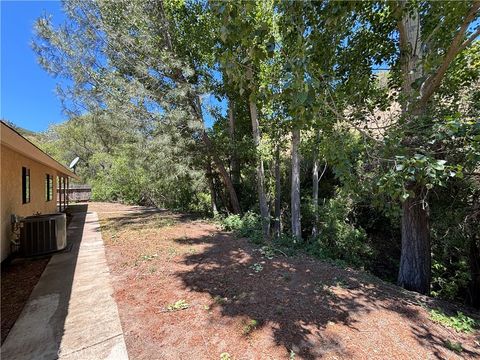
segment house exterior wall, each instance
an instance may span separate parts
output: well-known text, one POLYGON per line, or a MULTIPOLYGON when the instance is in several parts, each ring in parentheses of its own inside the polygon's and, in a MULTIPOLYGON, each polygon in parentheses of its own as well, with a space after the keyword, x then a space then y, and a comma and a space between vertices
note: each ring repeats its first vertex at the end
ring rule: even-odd
POLYGON ((1 168, 0 172, 1 188, 1 225, 0 229, 1 243, 1 262, 10 254, 11 228, 11 215, 15 214, 19 216, 28 216, 38 213, 46 214, 56 212, 57 208, 57 176, 66 176, 60 172, 25 156, 6 146, 1 145, 1 168), (22 167, 30 168, 30 202, 25 204, 22 203, 22 167), (53 197, 51 201, 46 201, 46 186, 45 182, 46 174, 53 175, 53 197))

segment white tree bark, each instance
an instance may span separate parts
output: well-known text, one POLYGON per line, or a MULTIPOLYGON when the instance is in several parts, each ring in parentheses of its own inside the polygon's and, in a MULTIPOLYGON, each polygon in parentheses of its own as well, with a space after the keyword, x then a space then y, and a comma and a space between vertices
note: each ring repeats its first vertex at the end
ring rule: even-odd
POLYGON ((318 235, 318 200, 319 178, 319 163, 318 154, 316 150, 315 150, 313 166, 312 175, 312 206, 313 204, 314 217, 312 229, 312 238, 316 238, 318 235))
POLYGON ((259 199, 259 203, 260 211, 262 219, 262 223, 263 235, 266 240, 270 240, 270 213, 266 195, 264 182, 265 184, 264 166, 262 157, 258 150, 260 149, 261 139, 261 135, 259 127, 258 112, 257 107, 255 101, 251 100, 250 99, 249 104, 250 112, 252 124, 252 129, 254 144, 257 151, 257 170, 256 168, 257 176, 257 190, 259 199))
POLYGON ((213 174, 210 159, 208 159, 207 164, 207 178, 211 195, 211 206, 212 212, 215 216, 218 212, 217 208, 216 203, 216 196, 214 183, 213 178, 213 174))
POLYGON ((229 122, 229 133, 232 149, 230 156, 230 160, 231 178, 234 185, 237 191, 240 181, 240 168, 238 160, 236 145, 235 128, 234 104, 230 99, 229 104, 228 112, 229 122))
POLYGON ((406 96, 405 101, 402 108, 404 113, 408 112, 413 104, 420 98, 420 92, 415 94, 413 85, 417 80, 421 78, 423 74, 422 63, 421 63, 423 55, 422 48, 423 46, 421 38, 421 27, 419 13, 416 11, 412 13, 405 14, 399 24, 401 55, 401 61, 403 78, 402 91, 406 96))
POLYGON ((281 214, 281 183, 280 160, 280 147, 278 144, 275 151, 275 205, 274 214, 275 218, 274 223, 274 237, 278 239, 280 236, 282 231, 281 214))
POLYGON ((300 130, 295 128, 292 132, 292 143, 291 156, 292 162, 291 185, 291 218, 292 234, 297 240, 301 240, 302 235, 301 230, 301 222, 300 199, 300 161, 299 156, 300 134, 300 130))

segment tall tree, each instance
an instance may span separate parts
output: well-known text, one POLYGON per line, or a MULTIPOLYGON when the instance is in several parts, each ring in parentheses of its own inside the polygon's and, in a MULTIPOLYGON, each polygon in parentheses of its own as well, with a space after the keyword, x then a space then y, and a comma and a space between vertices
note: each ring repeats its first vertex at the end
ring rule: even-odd
POLYGON ((258 106, 261 84, 261 66, 266 64, 265 60, 270 54, 273 41, 272 35, 273 7, 273 2, 254 3, 250 2, 238 3, 213 2, 212 6, 214 10, 222 20, 222 24, 220 36, 223 53, 221 60, 229 81, 237 85, 241 95, 244 93, 248 95, 247 99, 251 121, 253 142, 256 153, 256 184, 260 213, 262 221, 263 236, 268 239, 270 235, 270 211, 266 188, 264 162, 262 151, 262 135, 260 117, 261 112, 258 106))
POLYGON ((292 129, 292 138, 291 157, 292 161, 291 172, 291 194, 292 230, 292 234, 296 239, 300 240, 302 237, 301 219, 300 198, 300 160, 299 156, 300 138, 300 129, 292 129))
MULTIPOLYGON (((466 39, 466 33, 469 26, 479 15, 480 1, 474 1, 462 16, 452 16, 458 29, 447 47, 441 47, 443 51, 432 54, 433 47, 428 42, 423 30, 420 9, 417 4, 401 1, 397 10, 400 14, 397 24, 399 33, 400 57, 402 80, 402 119, 406 127, 414 129, 422 117, 427 116, 429 101, 438 89, 449 67, 459 53, 468 46, 480 33, 480 28, 466 39), (433 71, 429 71, 430 63, 438 64, 433 71)), ((402 250, 398 281, 400 286, 426 294, 430 291, 431 271, 431 252, 428 207, 424 201, 427 188, 422 184, 415 180, 406 182, 405 187, 409 195, 402 204, 402 250)), ((415 132, 409 131, 402 142, 406 149, 417 150, 421 145, 421 140, 415 132)), ((428 36, 434 36, 434 31, 442 26, 440 21, 428 36)))
MULTIPOLYGON (((264 161, 262 157, 261 148, 261 142, 262 138, 260 129, 260 125, 258 115, 258 111, 254 92, 253 91, 249 98, 249 106, 252 125, 252 132, 254 145, 257 151, 257 165, 256 170, 257 190, 259 201, 260 212, 262 219, 263 236, 267 239, 270 237, 270 211, 266 194, 265 183, 264 161)), ((252 66, 250 64, 247 69, 247 78, 249 79, 251 89, 256 87, 253 74, 252 66)))
POLYGON ((325 162, 324 168, 320 174, 320 156, 319 152, 320 144, 320 131, 318 131, 315 137, 315 141, 313 147, 313 156, 312 179, 312 205, 314 216, 312 227, 312 238, 316 238, 319 234, 318 232, 319 212, 319 183, 325 172, 328 165, 325 162))
POLYGON ((240 213, 240 207, 234 186, 204 127, 204 110, 201 103, 201 96, 209 91, 212 76, 210 51, 212 44, 212 32, 208 22, 203 16, 205 10, 202 4, 142 1, 130 6, 127 1, 113 2, 103 1, 85 2, 71 0, 64 4, 68 24, 61 28, 55 28, 47 17, 36 22, 39 40, 34 47, 38 54, 40 63, 50 72, 73 80, 73 88, 62 91, 65 96, 88 111, 111 107, 113 103, 122 103, 124 107, 141 109, 154 119, 163 118, 177 123, 169 129, 202 141, 213 160, 229 195, 234 212, 240 213), (197 37, 195 48, 185 46, 195 33, 197 37), (189 33, 184 32, 181 28, 190 28, 189 33), (172 18, 176 26, 171 26, 172 18))
POLYGON ((281 162, 280 149, 280 145, 278 142, 275 147, 275 160, 274 158, 275 163, 274 167, 275 187, 274 215, 274 228, 273 230, 274 236, 277 240, 279 238, 282 232, 281 209, 281 193, 282 195, 281 186, 281 162))

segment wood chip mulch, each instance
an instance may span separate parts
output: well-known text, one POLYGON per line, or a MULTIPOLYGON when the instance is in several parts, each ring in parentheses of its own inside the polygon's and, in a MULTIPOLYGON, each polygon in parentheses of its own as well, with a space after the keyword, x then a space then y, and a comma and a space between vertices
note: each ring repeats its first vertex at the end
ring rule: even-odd
POLYGON ((3 343, 25 305, 31 293, 41 276, 51 256, 47 256, 36 259, 17 259, 6 265, 2 265, 1 274, 1 343, 3 343))
POLYGON ((102 203, 89 205, 89 210, 99 212, 109 265, 130 359, 389 359, 443 359, 480 358, 480 333, 459 333, 434 322, 430 319, 427 306, 449 306, 430 298, 415 295, 360 271, 345 269, 305 256, 286 257, 278 253, 271 260, 245 239, 239 239, 210 223, 163 211, 144 211, 138 207, 102 203), (461 346, 460 350, 452 350, 452 344, 461 346))

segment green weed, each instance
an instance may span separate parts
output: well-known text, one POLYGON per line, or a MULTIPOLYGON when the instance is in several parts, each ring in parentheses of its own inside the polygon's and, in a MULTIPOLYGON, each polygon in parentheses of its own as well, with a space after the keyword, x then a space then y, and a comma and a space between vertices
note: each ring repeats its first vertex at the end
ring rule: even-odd
POLYGON ((470 333, 474 332, 479 325, 477 321, 472 318, 467 316, 461 312, 458 311, 456 315, 451 316, 447 315, 440 309, 431 309, 429 311, 430 317, 433 321, 442 325, 453 329, 458 332, 470 333))
POLYGON ((270 260, 274 258, 275 254, 275 249, 270 246, 262 246, 259 251, 260 251, 261 255, 266 258, 270 260))
POLYGON ((225 352, 223 353, 221 353, 220 358, 220 360, 233 360, 233 359, 229 353, 225 352))
POLYGON ((295 352, 292 350, 290 350, 289 358, 290 360, 294 360, 296 356, 295 352))
POLYGON ((263 270, 263 266, 259 263, 256 263, 250 266, 250 268, 256 273, 258 273, 262 271, 263 270))
POLYGON ((461 343, 457 342, 453 342, 449 340, 446 340, 444 343, 446 348, 453 351, 457 353, 461 353, 463 351, 463 347, 462 347, 461 343))
POLYGON ((247 336, 248 335, 254 330, 258 327, 259 324, 257 320, 253 319, 252 319, 245 324, 243 328, 243 335, 247 336))
POLYGON ((255 243, 262 243, 263 239, 261 225, 261 218, 259 215, 249 211, 242 216, 236 215, 232 215, 228 216, 220 221, 220 224, 223 229, 229 231, 233 231, 240 236, 249 238, 249 240, 255 243))
POLYGON ((171 312, 187 309, 191 306, 186 302, 186 301, 182 299, 183 300, 179 300, 176 302, 167 306, 167 310, 171 312))

